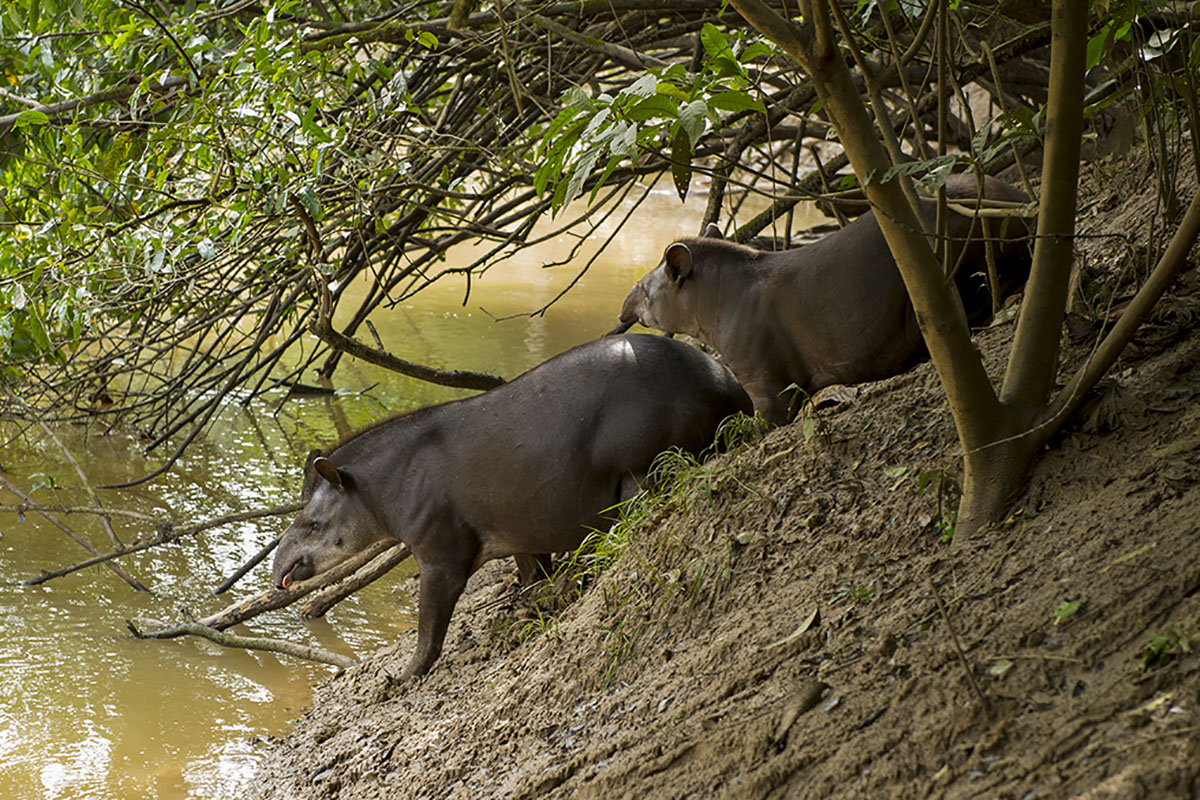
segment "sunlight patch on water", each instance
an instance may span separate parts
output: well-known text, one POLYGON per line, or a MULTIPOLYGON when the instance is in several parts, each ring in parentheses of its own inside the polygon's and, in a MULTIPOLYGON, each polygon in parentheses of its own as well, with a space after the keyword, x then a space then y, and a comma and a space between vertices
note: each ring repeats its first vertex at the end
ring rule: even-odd
POLYGON ((41 767, 39 774, 45 800, 70 797, 77 798, 98 795, 79 795, 78 788, 99 785, 108 774, 112 755, 113 744, 111 740, 93 731, 82 741, 55 756, 41 767))

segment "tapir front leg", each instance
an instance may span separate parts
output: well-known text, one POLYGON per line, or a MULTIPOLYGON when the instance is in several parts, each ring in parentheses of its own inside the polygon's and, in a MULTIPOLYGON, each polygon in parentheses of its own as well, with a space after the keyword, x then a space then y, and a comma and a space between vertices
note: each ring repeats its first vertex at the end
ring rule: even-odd
POLYGON ((420 565, 420 591, 418 615, 418 640, 415 654, 399 680, 425 674, 440 655, 453 610, 466 585, 469 574, 469 565, 436 563, 420 565))

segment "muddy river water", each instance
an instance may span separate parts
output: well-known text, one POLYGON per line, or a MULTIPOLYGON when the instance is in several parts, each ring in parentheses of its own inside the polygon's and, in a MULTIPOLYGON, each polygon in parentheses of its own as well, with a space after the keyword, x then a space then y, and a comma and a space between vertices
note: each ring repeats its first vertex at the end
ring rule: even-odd
MULTIPOLYGON (((141 616, 176 621, 184 608, 200 616, 268 586, 269 576, 262 566, 221 599, 210 591, 287 523, 280 519, 225 526, 183 544, 126 557, 122 564, 153 591, 139 594, 106 568, 93 568, 38 586, 22 586, 20 580, 84 558, 81 548, 39 515, 0 515, 0 798, 109 799, 241 798, 261 756, 265 737, 282 734, 311 700, 311 686, 332 674, 332 668, 269 654, 223 649, 201 640, 139 641, 130 636, 124 620, 141 616)), ((542 316, 492 319, 541 307, 573 279, 580 263, 542 270, 573 242, 553 241, 497 267, 473 283, 470 302, 462 306, 462 284, 436 284, 404 304, 373 317, 384 342, 395 354, 423 363, 512 376, 611 327, 627 288, 654 263, 672 238, 696 231, 705 198, 694 197, 682 208, 673 193, 653 193, 579 284, 542 316)), ((271 403, 231 407, 169 474, 146 486, 101 493, 106 506, 196 520, 236 510, 292 501, 298 493, 303 454, 336 438, 341 427, 360 425, 386 413, 468 394, 422 384, 345 359, 335 378, 338 397, 293 399, 276 412, 271 403)), ((35 427, 21 435, 11 424, 0 428, 0 462, 6 478, 25 489, 42 482, 33 497, 43 503, 91 504, 62 450, 70 450, 94 485, 136 478, 155 466, 129 434, 90 435, 82 428, 56 428, 60 444, 35 427)), ((358 593, 318 621, 303 623, 285 611, 261 616, 248 627, 254 633, 316 643, 345 653, 365 654, 415 623, 415 608, 395 573, 358 593)), ((107 551, 108 539, 96 519, 73 514, 60 520, 107 551)), ((127 542, 148 532, 117 520, 116 531, 127 542)), ((0 504, 17 500, 0 488, 0 504)))

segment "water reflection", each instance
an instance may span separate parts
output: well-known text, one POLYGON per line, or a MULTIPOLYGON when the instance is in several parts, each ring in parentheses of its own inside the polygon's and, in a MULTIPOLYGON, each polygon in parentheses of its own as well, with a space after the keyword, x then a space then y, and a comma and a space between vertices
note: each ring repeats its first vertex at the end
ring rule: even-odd
MULTIPOLYGON (((258 737, 280 734, 310 701, 310 686, 331 673, 331 668, 267 654, 228 650, 202 640, 137 641, 125 632, 125 618, 177 619, 182 606, 198 617, 267 587, 270 575, 260 567, 224 598, 212 598, 209 591, 287 524, 283 519, 250 521, 207 532, 196 539, 123 558, 123 566, 154 590, 152 595, 137 594, 107 569, 93 568, 38 587, 20 586, 20 579, 79 560, 87 554, 35 513, 24 522, 0 514, 0 698, 0 798, 230 799, 242 796, 260 755, 258 737)), ((568 347, 597 337, 613 325, 625 292, 677 235, 696 231, 704 197, 682 211, 672 195, 656 193, 639 212, 639 219, 669 219, 669 223, 627 225, 622 236, 567 295, 541 316, 493 319, 540 308, 577 276, 577 267, 540 268, 576 242, 549 242, 542 252, 528 252, 475 280, 465 307, 462 281, 440 283, 372 318, 387 348, 402 357, 436 366, 485 371, 512 377, 568 347)), ((235 510, 288 502, 297 495, 304 455, 387 413, 470 394, 398 377, 379 368, 344 359, 335 378, 337 397, 291 399, 281 405, 227 406, 216 426, 190 448, 172 471, 152 484, 103 494, 105 504, 187 522, 235 510)), ((399 570, 332 609, 327 619, 305 623, 282 611, 253 620, 251 632, 309 642, 344 653, 366 654, 416 622, 414 601, 400 589, 405 574, 399 570)), ((158 466, 160 455, 143 456, 138 439, 126 431, 107 435, 80 427, 56 431, 95 485, 137 478, 158 466)), ((90 500, 58 447, 35 430, 7 447, 1 458, 8 479, 28 490, 33 473, 52 475, 58 488, 39 489, 34 495, 40 502, 90 505, 90 500)), ((61 519, 105 550, 110 545, 96 518, 69 514, 61 519)), ((125 542, 152 532, 115 517, 114 527, 125 542)), ((450 252, 450 263, 465 262, 470 254, 450 252)), ((0 440, 8 441, 16 431, 0 428, 0 440)), ((14 500, 2 490, 0 503, 14 500)))

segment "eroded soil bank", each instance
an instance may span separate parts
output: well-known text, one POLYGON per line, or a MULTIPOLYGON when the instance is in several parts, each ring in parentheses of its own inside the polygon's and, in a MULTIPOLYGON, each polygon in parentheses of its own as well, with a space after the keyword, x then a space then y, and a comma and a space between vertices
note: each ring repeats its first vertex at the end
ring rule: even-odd
MULTIPOLYGON (((935 476, 956 470, 954 428, 930 365, 870 387, 820 412, 815 425, 782 428, 709 465, 691 504, 662 514, 582 597, 552 617, 514 593, 508 563, 496 562, 476 575, 450 628, 445 654, 429 675, 388 694, 384 674, 401 672, 415 642, 412 632, 321 689, 312 709, 272 751, 256 789, 260 798, 991 797, 1200 797, 1200 658, 1186 651, 1200 643, 1200 338, 1195 330, 1200 280, 1192 267, 1074 425, 1052 442, 1008 522, 969 541, 941 542, 935 476)), ((1133 231, 1145 220, 1153 183, 1146 168, 1124 168, 1093 192, 1081 215, 1082 232, 1133 231)), ((1137 236, 1118 242, 1102 236, 1085 242, 1093 301, 1137 261, 1137 236)), ((1011 324, 981 334, 979 344, 997 365, 1011 335, 1011 324)), ((1074 321, 1074 359, 1087 356, 1090 311, 1074 321)))

